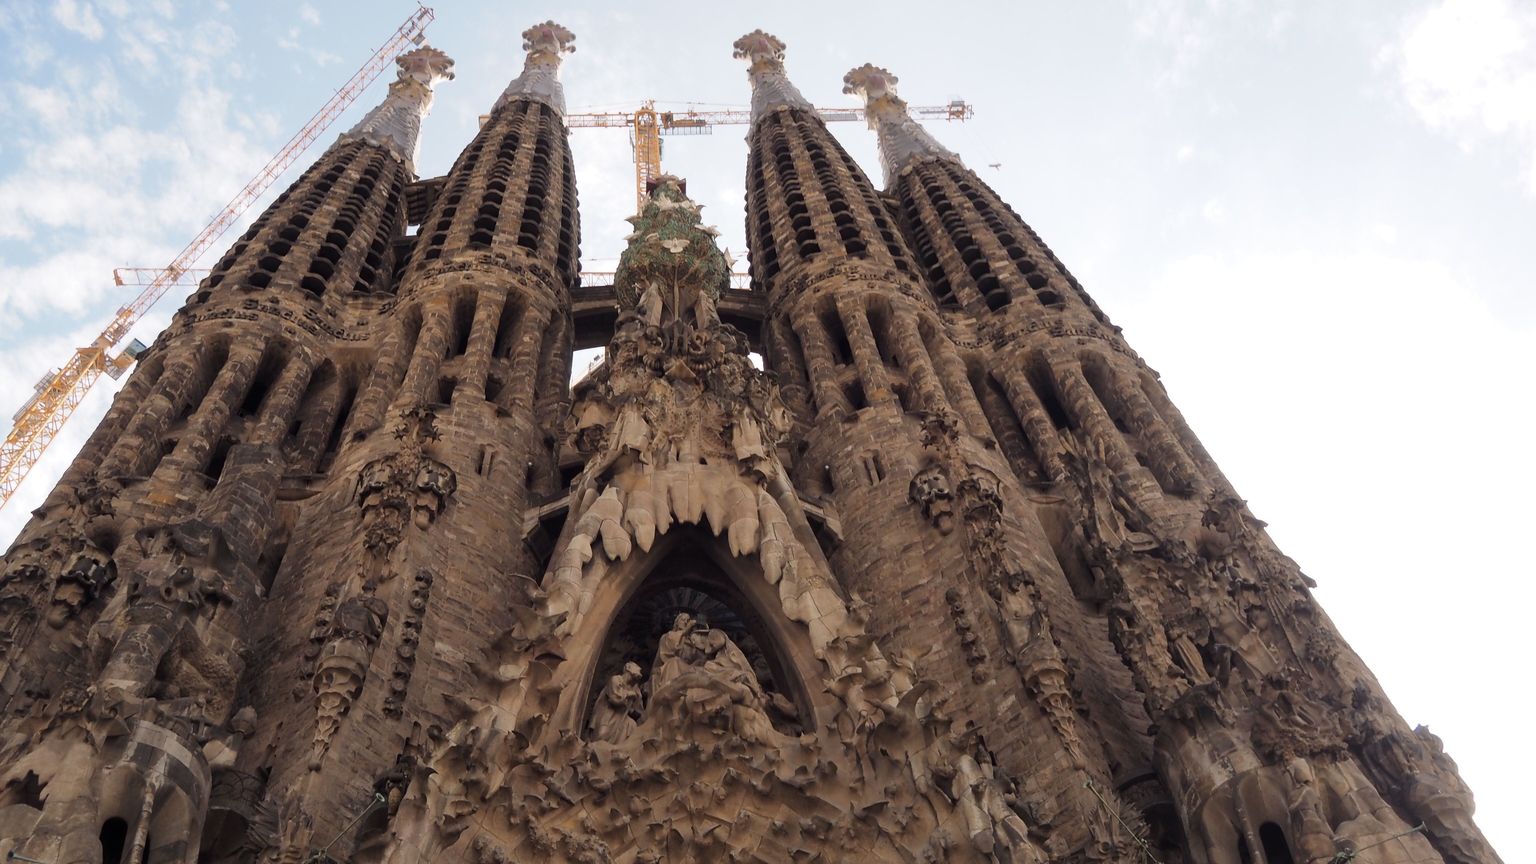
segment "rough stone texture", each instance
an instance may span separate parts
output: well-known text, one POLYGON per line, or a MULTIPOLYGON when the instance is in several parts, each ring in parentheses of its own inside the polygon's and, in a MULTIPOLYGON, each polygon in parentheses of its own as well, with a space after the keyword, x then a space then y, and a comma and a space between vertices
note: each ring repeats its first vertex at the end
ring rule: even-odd
POLYGON ((1046 246, 980 179, 908 117, 890 72, 866 64, 846 77, 880 136, 888 189, 879 192, 788 82, 780 41, 758 30, 736 43, 755 91, 747 179, 753 291, 728 291, 727 262, 677 178, 661 178, 635 224, 611 289, 576 291, 579 221, 557 69, 573 36, 549 21, 524 33, 528 62, 446 177, 416 182, 408 165, 433 83, 452 75, 440 52, 408 54, 387 102, 319 159, 240 239, 153 347, 0 571, 0 851, 52 862, 910 861, 1471 864, 1498 860, 1472 821, 1472 797, 1432 733, 1408 729, 1178 414, 1156 378, 1046 246), (606 343, 604 363, 569 389, 572 347, 606 343))

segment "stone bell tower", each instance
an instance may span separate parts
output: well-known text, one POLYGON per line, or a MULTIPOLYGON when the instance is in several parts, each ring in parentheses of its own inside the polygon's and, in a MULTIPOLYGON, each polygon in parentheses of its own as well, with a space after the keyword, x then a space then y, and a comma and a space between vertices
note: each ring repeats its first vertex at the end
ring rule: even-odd
POLYGON ((0 853, 61 864, 833 861, 1043 864, 1498 864, 1472 819, 1472 797, 1432 733, 1408 728, 1173 406, 1158 378, 1044 243, 972 170, 911 119, 890 71, 865 64, 844 77, 879 137, 883 191, 843 149, 786 73, 784 43, 759 30, 734 43, 753 92, 746 185, 752 289, 731 290, 729 263, 681 178, 659 177, 633 223, 612 286, 580 286, 577 196, 559 71, 575 37, 551 21, 523 32, 524 66, 444 177, 414 176, 419 125, 453 62, 430 47, 404 54, 387 98, 321 156, 241 237, 173 320, 0 568, 0 853), (573 348, 604 346, 603 362, 571 386, 573 348))

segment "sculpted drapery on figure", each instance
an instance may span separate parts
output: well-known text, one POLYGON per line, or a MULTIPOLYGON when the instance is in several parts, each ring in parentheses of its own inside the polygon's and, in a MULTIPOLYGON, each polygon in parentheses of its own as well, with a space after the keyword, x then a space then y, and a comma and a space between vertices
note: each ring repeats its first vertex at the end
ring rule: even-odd
POLYGON ((670 715, 658 715, 663 721, 678 724, 700 722, 716 728, 729 729, 745 740, 766 743, 777 737, 767 716, 768 698, 744 653, 723 631, 709 627, 688 612, 677 614, 672 629, 660 639, 650 682, 650 711, 666 710, 670 715))
POLYGON ((613 744, 622 744, 636 728, 636 722, 644 703, 644 694, 640 683, 642 675, 640 667, 632 662, 626 662, 620 672, 610 677, 600 696, 589 725, 592 739, 613 744))

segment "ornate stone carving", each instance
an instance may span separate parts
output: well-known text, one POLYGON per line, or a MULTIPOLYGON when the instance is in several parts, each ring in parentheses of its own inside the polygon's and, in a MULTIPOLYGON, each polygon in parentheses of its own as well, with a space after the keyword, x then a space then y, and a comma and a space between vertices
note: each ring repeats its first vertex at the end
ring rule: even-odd
POLYGON ((948 534, 954 528, 954 494, 949 478, 941 464, 932 461, 915 474, 909 486, 909 498, 923 510, 924 514, 941 533, 948 534))
POLYGON ((389 84, 389 94, 382 103, 372 109, 350 130, 341 136, 341 141, 362 140, 384 148, 405 164, 408 170, 414 173, 419 146, 420 124, 431 108, 434 87, 441 81, 454 79, 453 62, 445 53, 429 46, 423 46, 396 56, 397 79, 389 84))
POLYGON ((887 70, 867 63, 848 72, 844 77, 843 93, 861 96, 865 103, 865 118, 871 128, 877 131, 882 165, 887 186, 892 186, 903 169, 913 162, 924 159, 943 159, 959 163, 959 157, 940 144, 919 124, 910 117, 906 102, 896 95, 895 87, 899 79, 887 70))
POLYGON ((318 659, 314 685, 316 696, 316 728, 311 749, 310 770, 319 771, 331 741, 362 689, 373 651, 379 640, 388 614, 387 604, 371 593, 372 586, 365 586, 365 593, 342 602, 330 618, 327 639, 318 659))
POLYGON ((562 55, 574 52, 575 36, 566 28, 552 21, 546 21, 522 32, 523 50, 528 52, 522 73, 508 85, 493 110, 515 100, 529 100, 547 104, 563 115, 566 111, 563 87, 558 77, 562 55))
POLYGON ((642 671, 637 664, 630 662, 625 664, 621 671, 610 678, 599 697, 589 725, 592 739, 613 744, 622 744, 634 730, 644 705, 644 692, 641 686, 642 671))
POLYGON ((135 539, 142 557, 127 578, 125 607, 119 619, 103 619, 95 626, 111 641, 98 680, 96 698, 100 714, 149 700, 160 702, 160 709, 221 724, 227 717, 241 663, 238 657, 239 646, 229 635, 211 626, 220 609, 234 602, 233 586, 221 567, 221 536, 217 530, 196 521, 140 531, 135 539))
POLYGON ((647 719, 666 717, 661 726, 675 734, 685 734, 690 725, 727 730, 745 742, 773 745, 780 737, 766 714, 768 699, 742 651, 721 631, 703 625, 684 612, 677 617, 672 630, 663 636, 650 674, 647 719))
POLYGON ((1471 791, 1461 779, 1455 763, 1444 751, 1441 740, 1422 725, 1411 731, 1398 730, 1380 736, 1361 747, 1363 763, 1374 781, 1410 820, 1424 823, 1431 843, 1449 864, 1477 864, 1499 859, 1473 820, 1474 804, 1471 791))
POLYGON ((394 436, 402 443, 396 452, 367 463, 359 475, 357 500, 363 514, 362 521, 365 545, 378 556, 386 556, 402 539, 407 523, 424 530, 430 527, 448 503, 457 487, 456 475, 451 469, 430 455, 430 444, 438 438, 435 417, 429 408, 418 407, 403 411, 394 436))
POLYGON ((783 64, 785 43, 762 30, 755 30, 734 42, 734 58, 747 60, 750 65, 748 73, 753 92, 751 114, 754 123, 768 112, 780 108, 794 108, 808 111, 813 110, 811 105, 785 75, 783 64))
POLYGON ((415 575, 407 602, 408 609, 402 623, 400 636, 395 651, 396 658, 389 684, 389 692, 384 701, 384 713, 392 718, 401 716, 406 692, 415 664, 427 607, 435 577, 432 571, 420 568, 415 575))

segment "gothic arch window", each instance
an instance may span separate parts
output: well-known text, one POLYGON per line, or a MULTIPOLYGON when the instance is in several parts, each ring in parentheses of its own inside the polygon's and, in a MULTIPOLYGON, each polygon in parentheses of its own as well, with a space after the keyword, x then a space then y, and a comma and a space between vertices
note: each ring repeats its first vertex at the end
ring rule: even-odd
POLYGON ((683 613, 694 619, 694 632, 719 631, 738 649, 764 697, 766 715, 781 734, 800 735, 804 719, 810 717, 804 688, 792 670, 791 660, 781 651, 760 612, 714 560, 689 543, 668 554, 641 581, 614 617, 598 656, 583 712, 581 729, 590 736, 594 712, 605 697, 605 687, 631 663, 641 671, 637 687, 644 699, 631 716, 641 721, 658 673, 662 642, 673 631, 683 613))

